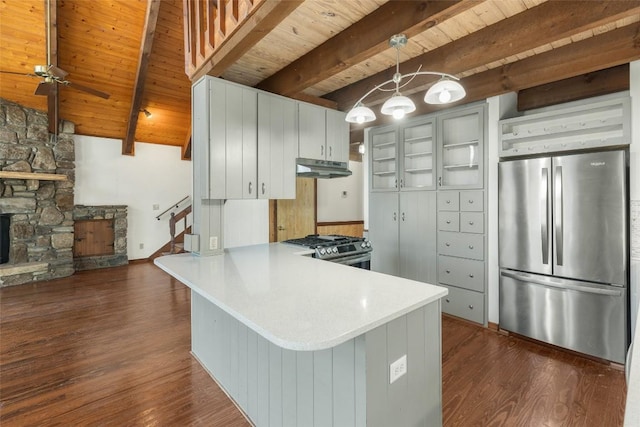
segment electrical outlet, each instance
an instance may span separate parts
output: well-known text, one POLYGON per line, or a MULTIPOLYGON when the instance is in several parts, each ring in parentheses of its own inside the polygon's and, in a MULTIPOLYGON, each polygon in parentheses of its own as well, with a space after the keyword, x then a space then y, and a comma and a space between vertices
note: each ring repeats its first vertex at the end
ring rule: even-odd
POLYGON ((407 357, 405 354, 394 362, 390 364, 390 370, 389 383, 391 384, 399 378, 407 373, 407 357))
POLYGON ((218 249, 218 237, 216 236, 211 236, 210 239, 209 244, 209 248, 210 250, 214 250, 218 249))

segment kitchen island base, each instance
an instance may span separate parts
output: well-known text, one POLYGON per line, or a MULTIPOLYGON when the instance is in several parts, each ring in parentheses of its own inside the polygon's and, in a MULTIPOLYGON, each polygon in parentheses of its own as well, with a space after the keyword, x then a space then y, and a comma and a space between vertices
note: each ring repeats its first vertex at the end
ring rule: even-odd
POLYGON ((196 292, 192 292, 192 353, 256 426, 442 426, 441 367, 441 324, 439 299, 331 348, 312 351, 296 351, 282 348, 266 339, 196 292), (406 373, 390 383, 390 366, 406 355, 406 373))

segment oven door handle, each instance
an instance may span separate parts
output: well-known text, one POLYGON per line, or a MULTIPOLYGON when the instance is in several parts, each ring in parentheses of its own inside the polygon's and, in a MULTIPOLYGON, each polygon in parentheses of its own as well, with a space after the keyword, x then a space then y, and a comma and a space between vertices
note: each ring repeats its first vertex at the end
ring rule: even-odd
POLYGON ((371 257, 370 253, 366 253, 368 254, 361 255, 357 255, 345 257, 338 257, 331 259, 327 259, 327 261, 329 261, 341 264, 357 264, 357 263, 370 261, 371 257))

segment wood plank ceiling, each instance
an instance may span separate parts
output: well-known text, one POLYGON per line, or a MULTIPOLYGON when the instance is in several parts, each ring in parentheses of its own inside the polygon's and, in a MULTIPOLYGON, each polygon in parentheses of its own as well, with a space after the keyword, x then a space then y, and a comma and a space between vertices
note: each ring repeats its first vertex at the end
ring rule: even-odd
MULTIPOLYGON (((110 93, 106 100, 69 87, 59 87, 59 117, 76 123, 76 133, 122 140, 124 153, 133 154, 133 140, 184 147, 189 138, 190 116, 190 78, 208 74, 278 93, 347 110, 367 90, 390 77, 395 70, 395 50, 388 47, 389 36, 402 32, 409 36, 409 44, 400 51, 401 71, 405 73, 418 69, 440 71, 460 76, 468 94, 465 103, 510 91, 518 91, 619 66, 640 58, 640 1, 473 0, 433 1, 341 0, 93 0, 53 0, 57 18, 57 66, 67 71, 69 81, 110 93), (148 119, 139 111, 145 108, 154 115, 148 119)), ((26 74, 33 73, 33 65, 46 63, 45 0, 0 0, 0 70, 26 74)), ((39 80, 22 75, 0 74, 0 97, 46 111, 48 98, 32 95, 39 80)), ((435 80, 417 77, 402 93, 416 95, 419 115, 435 108, 423 104, 419 96, 435 80)), ((374 93, 366 100, 369 107, 381 103, 387 93, 374 93)), ((595 93, 621 89, 610 85, 595 93)))

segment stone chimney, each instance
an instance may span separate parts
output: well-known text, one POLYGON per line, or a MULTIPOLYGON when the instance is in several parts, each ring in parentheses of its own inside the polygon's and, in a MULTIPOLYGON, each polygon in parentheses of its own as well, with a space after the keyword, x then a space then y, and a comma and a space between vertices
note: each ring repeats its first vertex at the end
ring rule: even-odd
POLYGON ((8 263, 0 264, 0 287, 69 276, 74 273, 73 255, 74 229, 73 211, 74 207, 74 125, 70 122, 62 122, 59 136, 49 136, 46 113, 21 106, 0 98, 0 171, 46 174, 51 174, 52 179, 31 179, 27 174, 25 178, 0 177, 0 214, 8 214, 10 218, 9 237, 10 246, 8 263))

